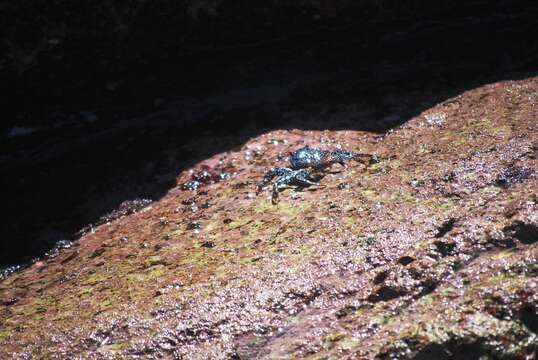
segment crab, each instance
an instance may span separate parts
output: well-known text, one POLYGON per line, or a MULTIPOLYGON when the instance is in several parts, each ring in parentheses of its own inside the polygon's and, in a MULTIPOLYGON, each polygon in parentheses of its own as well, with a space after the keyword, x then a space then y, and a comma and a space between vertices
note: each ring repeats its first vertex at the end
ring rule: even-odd
POLYGON ((345 168, 347 160, 358 160, 361 158, 369 158, 369 162, 373 163, 377 162, 377 157, 373 155, 359 153, 338 149, 332 151, 313 148, 307 146, 290 153, 289 159, 290 167, 273 167, 266 173, 257 188, 257 195, 275 178, 276 179, 273 185, 272 198, 272 203, 277 203, 280 190, 289 185, 295 184, 302 188, 314 185, 319 185, 319 182, 311 177, 314 173, 323 172, 333 164, 337 163, 345 168))

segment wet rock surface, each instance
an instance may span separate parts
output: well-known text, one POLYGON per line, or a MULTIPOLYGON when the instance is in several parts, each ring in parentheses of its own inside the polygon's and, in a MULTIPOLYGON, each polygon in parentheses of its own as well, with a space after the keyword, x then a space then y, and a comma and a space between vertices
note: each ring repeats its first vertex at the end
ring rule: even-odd
MULTIPOLYGON (((192 176, 181 181, 188 189, 203 189, 207 184, 233 177, 236 170, 222 166, 217 171, 195 166, 209 157, 239 148, 251 138, 276 129, 373 131, 379 136, 435 105, 466 90, 505 79, 520 79, 536 75, 538 53, 533 36, 538 12, 538 6, 504 6, 502 0, 491 7, 479 0, 463 7, 448 3, 442 5, 457 11, 430 17, 418 7, 400 22, 397 18, 373 16, 356 27, 347 25, 301 38, 258 45, 245 49, 206 54, 179 61, 159 61, 146 72, 135 70, 125 73, 106 66, 116 76, 124 78, 114 92, 94 83, 89 89, 76 91, 53 77, 41 83, 38 76, 28 83, 16 82, 33 91, 20 91, 27 103, 7 100, 7 105, 16 108, 17 114, 6 114, 3 124, 15 126, 0 134, 0 197, 5 199, 3 221, 0 229, 0 274, 4 267, 31 261, 50 251, 59 240, 76 240, 80 233, 121 214, 126 204, 159 199, 176 186, 175 179, 180 172, 194 168, 192 176), (70 95, 83 97, 76 101, 70 95)), ((526 178, 533 170, 507 163, 505 169, 488 180, 500 187, 510 186, 526 178)), ((447 190, 458 194, 458 172, 466 172, 474 160, 470 158, 468 164, 442 174, 447 190)), ((448 120, 442 112, 432 112, 423 118, 427 126, 441 126, 448 120)), ((82 77, 99 78, 90 68, 84 67, 84 76, 72 75, 60 65, 59 70, 71 81, 82 81, 82 77)), ((254 159, 263 158, 263 148, 251 148, 244 155, 254 159)), ((385 1, 384 14, 392 14, 398 4, 385 1)), ((281 145, 279 139, 269 138, 266 145, 281 145)), ((41 2, 25 1, 21 5, 39 6, 41 2)), ((488 162, 487 152, 473 154, 488 162)), ((420 190, 421 179, 413 179, 413 186, 420 190)), ((341 181, 342 191, 355 184, 341 181)), ((210 203, 191 204, 193 211, 210 203)), ((6 80, 2 84, 10 87, 13 82, 6 80)))
MULTIPOLYGON (((290 358, 451 359, 482 358, 531 359, 537 355, 538 257, 538 109, 538 77, 521 80, 495 82, 458 94, 423 110, 398 127, 381 134, 362 130, 275 130, 251 137, 239 148, 215 154, 174 176, 175 187, 160 199, 112 216, 73 243, 0 281, 0 358, 172 358, 205 359, 290 358), (333 165, 320 180, 320 186, 282 191, 279 204, 272 204, 269 190, 255 197, 256 186, 269 167, 286 164, 288 152, 307 145, 327 149, 341 148, 376 155, 378 163, 348 163, 346 168, 333 165), (193 180, 200 183, 195 187, 183 186, 193 180)), ((296 124, 307 118, 322 122, 328 116, 345 123, 351 117, 367 116, 351 104, 341 106, 316 100, 316 106, 306 106, 287 115, 296 124)))

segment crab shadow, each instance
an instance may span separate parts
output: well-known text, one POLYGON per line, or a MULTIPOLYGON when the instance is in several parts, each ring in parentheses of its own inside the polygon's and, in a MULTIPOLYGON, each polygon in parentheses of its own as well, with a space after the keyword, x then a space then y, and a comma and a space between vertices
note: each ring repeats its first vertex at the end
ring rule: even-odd
POLYGON ((249 139, 275 129, 363 130, 383 134, 438 103, 478 86, 503 80, 527 78, 538 73, 538 49, 531 37, 534 14, 524 17, 494 17, 483 19, 463 19, 452 23, 432 22, 417 22, 394 29, 372 33, 351 29, 316 33, 257 48, 228 50, 213 54, 195 55, 180 59, 181 63, 159 64, 146 70, 147 82, 143 74, 126 80, 122 92, 126 103, 144 101, 151 104, 159 97, 159 105, 134 115, 127 109, 103 109, 98 122, 77 129, 52 130, 18 139, 6 140, 0 178, 5 201, 0 237, 0 265, 19 263, 43 255, 59 240, 76 240, 78 230, 93 223, 128 201, 147 199, 157 200, 177 185, 174 178, 182 171, 213 155, 239 148, 249 139), (158 87, 162 78, 175 79, 183 85, 173 89, 158 87))

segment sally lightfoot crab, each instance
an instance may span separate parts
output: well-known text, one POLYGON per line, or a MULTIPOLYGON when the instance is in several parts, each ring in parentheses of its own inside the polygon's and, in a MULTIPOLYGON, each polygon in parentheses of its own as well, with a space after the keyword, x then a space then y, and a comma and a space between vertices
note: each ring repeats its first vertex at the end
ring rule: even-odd
POLYGON ((257 190, 258 195, 275 177, 276 179, 273 185, 272 198, 273 203, 278 202, 278 195, 280 190, 288 185, 294 184, 302 187, 306 187, 312 185, 319 185, 319 182, 310 177, 315 173, 323 171, 334 163, 338 163, 345 167, 345 163, 350 160, 358 160, 361 158, 368 158, 371 163, 377 162, 377 158, 371 155, 352 152, 339 149, 331 151, 313 148, 306 146, 291 153, 289 158, 290 168, 282 167, 275 167, 269 170, 258 185, 257 190))

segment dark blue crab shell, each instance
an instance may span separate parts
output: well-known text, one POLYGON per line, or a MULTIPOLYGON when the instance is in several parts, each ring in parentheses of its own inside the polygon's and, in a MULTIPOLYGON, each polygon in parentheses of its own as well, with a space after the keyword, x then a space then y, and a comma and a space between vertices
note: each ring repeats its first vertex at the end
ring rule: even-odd
POLYGON ((300 169, 310 167, 315 167, 321 164, 325 163, 326 159, 330 154, 330 152, 325 150, 311 148, 307 146, 299 149, 291 153, 289 160, 292 169, 300 169))

